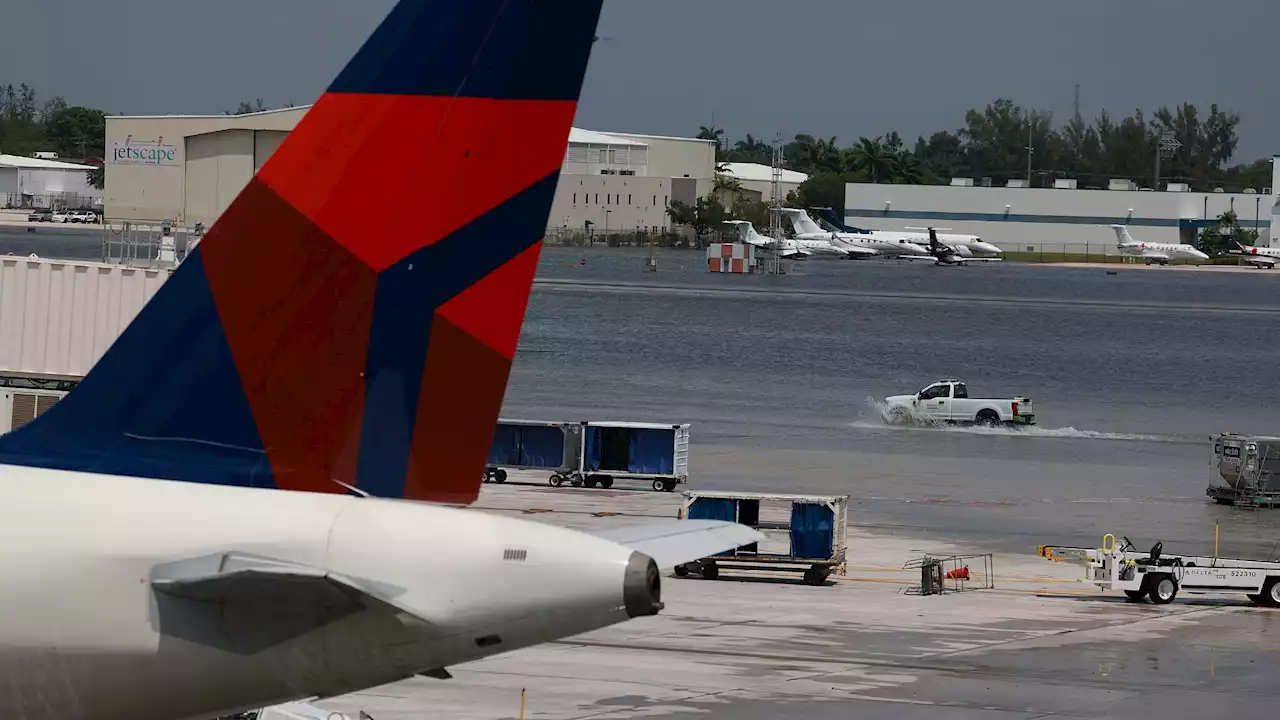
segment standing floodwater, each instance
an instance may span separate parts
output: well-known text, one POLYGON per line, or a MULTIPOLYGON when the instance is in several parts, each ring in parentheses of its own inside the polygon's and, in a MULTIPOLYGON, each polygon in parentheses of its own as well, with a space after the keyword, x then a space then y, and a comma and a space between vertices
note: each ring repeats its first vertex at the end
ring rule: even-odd
POLYGON ((1097 543, 1104 532, 1125 533, 1139 543, 1161 539, 1172 550, 1211 551, 1215 519, 1221 521, 1222 551, 1268 555, 1280 537, 1280 511, 1244 512, 1213 504, 1203 492, 1213 477, 1210 435, 1225 430, 1266 433, 1280 426, 1280 407, 1258 393, 1280 381, 1271 335, 1241 328, 1274 326, 1280 319, 1280 276, 1171 270, 1070 269, 1011 264, 945 269, 885 261, 800 263, 783 277, 709 275, 700 252, 665 251, 657 274, 642 272, 647 251, 547 248, 529 310, 503 412, 521 417, 593 418, 692 423, 692 487, 852 494, 851 521, 993 548, 1033 552, 1036 542, 1097 543), (943 377, 961 377, 990 395, 1023 394, 1035 398, 1038 426, 1024 429, 887 425, 873 399, 911 391, 943 377))

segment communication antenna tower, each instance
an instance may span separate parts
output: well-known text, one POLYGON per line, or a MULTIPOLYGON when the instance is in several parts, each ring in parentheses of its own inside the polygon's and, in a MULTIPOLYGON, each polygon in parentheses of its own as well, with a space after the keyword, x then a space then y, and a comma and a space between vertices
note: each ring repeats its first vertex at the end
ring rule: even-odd
POLYGON ((783 146, 781 133, 777 133, 773 147, 770 202, 770 225, 768 233, 771 241, 770 256, 767 266, 767 273, 772 274, 782 274, 783 270, 780 252, 783 240, 782 219, 782 209, 784 201, 782 194, 782 183, 783 146))

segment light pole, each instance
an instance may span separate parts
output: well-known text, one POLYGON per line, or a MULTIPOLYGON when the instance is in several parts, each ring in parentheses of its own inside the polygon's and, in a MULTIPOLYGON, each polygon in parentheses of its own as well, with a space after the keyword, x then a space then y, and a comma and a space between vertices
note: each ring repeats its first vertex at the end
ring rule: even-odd
POLYGON ((1181 143, 1177 140, 1174 132, 1170 130, 1163 130, 1157 144, 1157 151, 1155 160, 1154 183, 1152 190, 1159 192, 1161 159, 1172 159, 1175 151, 1182 147, 1181 143))

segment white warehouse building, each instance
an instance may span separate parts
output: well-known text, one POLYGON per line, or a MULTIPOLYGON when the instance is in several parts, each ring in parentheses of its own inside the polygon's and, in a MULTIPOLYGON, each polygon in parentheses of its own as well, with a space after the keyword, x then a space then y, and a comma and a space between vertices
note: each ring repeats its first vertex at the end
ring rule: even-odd
POLYGON ((88 173, 96 168, 92 166, 48 159, 5 154, 0 154, 0 206, 17 207, 64 207, 70 205, 76 207, 88 207, 99 203, 103 192, 89 184, 88 173))
POLYGON ((1276 164, 1271 187, 1243 193, 1191 192, 1183 185, 1171 182, 1162 192, 1136 189, 1130 181, 1112 181, 1110 190, 1077 190, 1072 181, 1059 180, 1056 188, 1029 188, 1014 180, 1008 187, 981 187, 964 178, 955 178, 949 186, 848 183, 845 192, 845 224, 869 229, 900 230, 905 226, 949 228, 952 232, 976 235, 1008 251, 1081 253, 1088 252, 1115 252, 1117 243, 1112 224, 1129 225, 1131 235, 1138 241, 1173 243, 1193 241, 1201 228, 1217 224, 1218 216, 1233 209, 1242 228, 1259 230, 1259 244, 1280 245, 1280 166, 1276 164))
MULTIPOLYGON (((176 225, 212 224, 303 117, 308 106, 239 115, 181 116, 110 116, 106 121, 105 215, 107 219, 158 222, 168 219, 176 225)), ((583 229, 589 220, 596 232, 664 229, 670 224, 665 210, 674 199, 690 200, 711 191, 715 168, 715 142, 707 140, 617 133, 601 133, 574 128, 571 133, 549 221, 550 228, 583 229)), ((365 195, 352 201, 375 208, 383 203, 375 187, 365 195)))

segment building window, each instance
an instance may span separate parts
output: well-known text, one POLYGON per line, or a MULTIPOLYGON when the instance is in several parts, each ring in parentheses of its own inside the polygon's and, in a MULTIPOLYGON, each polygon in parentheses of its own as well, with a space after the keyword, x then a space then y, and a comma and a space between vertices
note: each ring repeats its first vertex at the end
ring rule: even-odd
POLYGON ((668 206, 668 196, 665 196, 664 194, 664 207, 668 206))
POLYGON ((573 195, 573 204, 575 204, 576 206, 577 200, 577 195, 575 192, 573 195))
POLYGON ((656 195, 653 196, 653 202, 652 204, 655 208, 657 204, 656 201, 656 195))
POLYGON ((606 203, 607 205, 612 204, 611 201, 611 195, 607 193, 606 196, 606 203))
POLYGON ((594 202, 598 204, 598 192, 595 196, 594 202))
POLYGON ((628 196, 628 205, 630 206, 632 203, 632 196, 630 193, 628 196))

